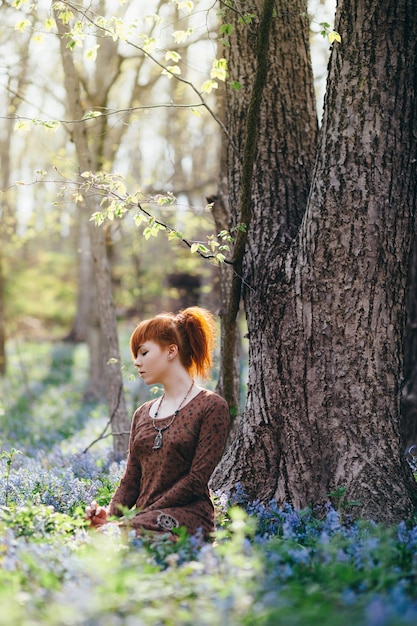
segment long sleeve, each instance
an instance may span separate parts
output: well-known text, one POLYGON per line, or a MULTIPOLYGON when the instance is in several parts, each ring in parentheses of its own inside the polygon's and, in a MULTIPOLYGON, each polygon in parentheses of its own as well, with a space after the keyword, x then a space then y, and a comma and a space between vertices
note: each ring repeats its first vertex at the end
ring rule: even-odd
POLYGON ((129 442, 129 450, 126 468, 120 483, 113 496, 109 505, 108 511, 109 515, 121 516, 122 514, 118 506, 121 505, 130 509, 136 502, 139 495, 142 472, 140 463, 133 450, 133 443, 136 435, 137 415, 137 411, 133 417, 129 442))

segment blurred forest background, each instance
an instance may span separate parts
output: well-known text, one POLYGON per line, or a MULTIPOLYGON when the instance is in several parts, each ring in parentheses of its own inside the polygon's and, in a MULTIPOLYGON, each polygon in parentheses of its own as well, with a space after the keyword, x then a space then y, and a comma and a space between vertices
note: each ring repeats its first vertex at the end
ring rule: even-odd
MULTIPOLYGON (((0 11, 2 27, 0 33, 0 100, 3 113, 0 118, 1 207, 0 250, 0 335, 24 348, 24 340, 67 339, 84 342, 82 323, 75 324, 80 311, 80 281, 90 253, 80 217, 82 208, 72 181, 77 177, 77 166, 58 38, 47 22, 49 2, 39 2, 37 10, 23 2, 1 2, 0 11), (21 17, 28 13, 27 24, 21 17)), ((119 41, 117 59, 102 47, 74 46, 74 54, 92 112, 108 111, 103 124, 100 117, 81 122, 90 128, 89 141, 98 157, 100 169, 122 173, 129 194, 141 190, 144 198, 152 198, 152 213, 175 230, 181 231, 189 242, 205 242, 215 229, 207 198, 216 193, 219 175, 221 127, 197 99, 195 91, 208 79, 213 58, 217 55, 218 23, 210 2, 200 0, 190 15, 175 2, 140 1, 140 17, 137 2, 102 1, 102 11, 128 22, 139 20, 141 31, 157 42, 157 49, 173 49, 173 32, 189 32, 186 41, 176 40, 176 50, 181 56, 184 81, 166 75, 162 66, 119 41), (165 207, 154 201, 159 195, 172 194, 176 201, 165 207), (165 17, 159 24, 156 13, 165 17)), ((145 225, 137 225, 131 215, 104 225, 118 320, 127 320, 130 329, 137 320, 163 310, 175 310, 195 304, 218 310, 218 268, 199 257, 178 241, 168 242, 166 235, 143 237, 145 225)), ((334 0, 310 0, 311 38, 318 104, 321 111, 329 46, 328 40, 320 34, 322 22, 333 22, 334 0)), ((221 115, 221 89, 203 95, 212 112, 221 115)))

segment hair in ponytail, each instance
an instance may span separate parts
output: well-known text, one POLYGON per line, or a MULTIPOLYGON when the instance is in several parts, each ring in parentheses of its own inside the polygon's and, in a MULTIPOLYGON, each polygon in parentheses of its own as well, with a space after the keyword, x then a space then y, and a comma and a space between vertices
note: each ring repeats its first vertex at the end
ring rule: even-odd
POLYGON ((135 329, 130 340, 130 346, 132 355, 135 360, 140 345, 147 341, 153 341, 162 346, 173 344, 177 345, 180 360, 190 374, 203 378, 209 378, 212 363, 216 332, 216 326, 214 316, 208 310, 198 307, 190 307, 176 314, 170 313, 163 313, 151 319, 142 321, 135 329))

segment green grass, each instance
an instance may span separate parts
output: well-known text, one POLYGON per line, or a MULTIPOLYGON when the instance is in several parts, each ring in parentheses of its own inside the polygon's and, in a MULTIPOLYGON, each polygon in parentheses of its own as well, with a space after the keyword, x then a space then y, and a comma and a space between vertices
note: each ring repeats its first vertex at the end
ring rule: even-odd
POLYGON ((6 319, 10 335, 15 335, 16 331, 35 336, 61 336, 69 330, 75 313, 76 291, 76 265, 72 254, 40 250, 31 256, 15 261, 6 276, 6 286, 5 301, 6 319))

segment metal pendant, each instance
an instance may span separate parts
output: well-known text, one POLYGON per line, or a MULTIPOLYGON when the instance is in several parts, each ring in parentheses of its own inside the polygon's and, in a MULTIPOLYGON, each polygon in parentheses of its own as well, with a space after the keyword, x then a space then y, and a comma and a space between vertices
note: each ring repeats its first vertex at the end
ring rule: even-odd
POLYGON ((154 440, 153 449, 160 449, 162 446, 162 431, 159 430, 154 440))

